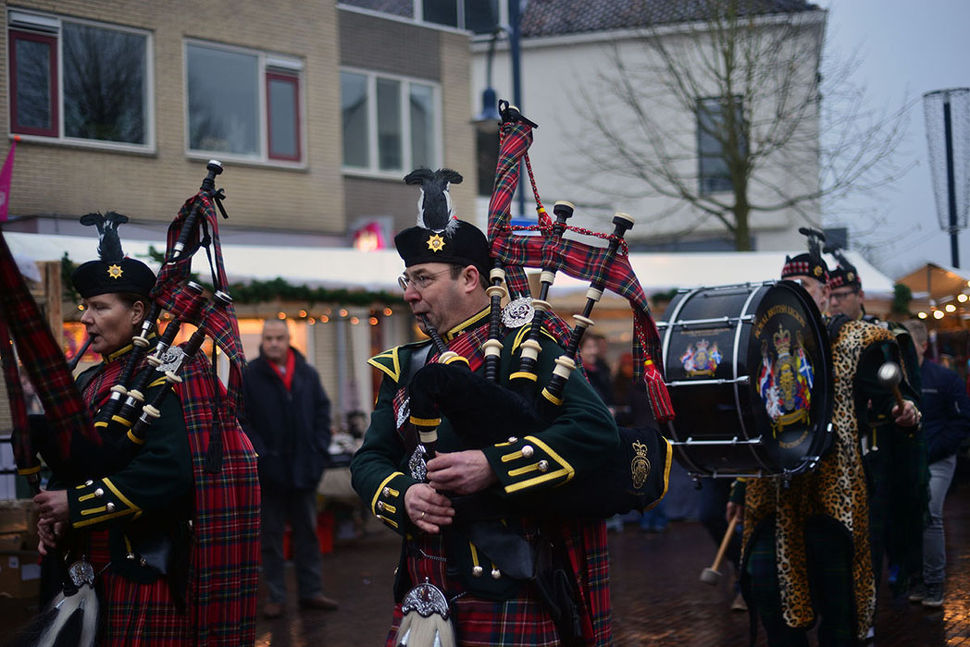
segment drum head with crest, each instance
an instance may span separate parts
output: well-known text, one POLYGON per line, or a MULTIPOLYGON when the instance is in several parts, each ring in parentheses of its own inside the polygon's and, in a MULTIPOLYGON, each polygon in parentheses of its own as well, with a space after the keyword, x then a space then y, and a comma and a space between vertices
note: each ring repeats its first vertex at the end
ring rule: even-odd
POLYGON ((671 302, 662 322, 665 375, 677 419, 670 424, 676 456, 689 472, 707 476, 761 476, 791 473, 812 469, 831 439, 827 431, 831 410, 831 365, 829 344, 820 313, 811 296, 796 282, 781 281, 701 288, 682 293, 671 302))

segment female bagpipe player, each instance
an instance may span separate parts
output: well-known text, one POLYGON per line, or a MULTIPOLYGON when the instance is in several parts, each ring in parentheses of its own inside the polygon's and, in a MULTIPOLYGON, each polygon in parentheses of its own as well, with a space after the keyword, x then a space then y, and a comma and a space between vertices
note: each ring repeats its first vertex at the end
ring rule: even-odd
MULTIPOLYGON (((214 189, 214 177, 222 168, 212 161, 201 191, 186 202, 169 231, 168 253, 158 279, 143 263, 124 257, 116 232, 125 216, 90 214, 81 221, 99 226, 101 259, 82 264, 71 278, 85 302, 83 321, 94 349, 105 361, 78 376, 80 395, 64 387, 66 368, 62 359, 53 368, 63 396, 77 412, 67 432, 59 417, 66 409, 56 401, 44 400, 50 429, 39 428, 18 446, 18 464, 26 465, 39 452, 53 472, 49 488, 35 497, 40 515, 41 551, 68 568, 62 590, 21 639, 22 644, 176 645, 245 643, 253 641, 258 563, 258 492, 254 452, 234 417, 242 358, 231 302, 225 293, 215 211, 222 193, 214 189), (192 254, 203 244, 215 243, 214 296, 207 301, 200 287, 187 281, 192 254), (208 334, 230 358, 230 389, 223 388, 200 347, 208 334), (174 316, 160 337, 153 334, 154 320, 163 308, 174 316), (187 322, 197 327, 186 343, 174 345, 176 333, 187 322)), ((46 384, 33 359, 14 329, 21 357, 33 381, 46 384)))
MULTIPOLYGON (((407 268, 402 278, 405 297, 424 329, 437 340, 394 348, 370 360, 384 375, 372 422, 351 467, 355 487, 379 519, 405 537, 395 585, 396 609, 389 645, 447 644, 442 619, 451 619, 461 645, 609 644, 611 633, 605 527, 596 512, 572 513, 570 481, 584 481, 589 488, 600 485, 590 474, 601 473, 617 452, 621 439, 608 411, 582 375, 570 376, 560 363, 574 362, 581 332, 573 342, 547 332, 555 317, 539 330, 517 315, 532 309, 514 303, 495 319, 489 316, 496 285, 486 288, 485 273, 494 274, 487 238, 475 228, 444 213, 428 214, 427 204, 448 204, 447 199, 430 198, 461 177, 451 172, 422 170, 405 179, 422 185, 424 214, 417 225, 400 233, 394 240, 407 268), (531 370, 535 379, 524 378, 553 408, 537 408, 527 389, 515 391, 510 379, 531 370), (522 347, 538 349, 525 369, 521 365, 522 347), (573 360, 563 354, 572 345, 573 360)), ((491 210, 507 210, 515 180, 510 178, 531 137, 531 124, 509 117, 503 142, 504 172, 501 168, 491 210)), ((663 475, 667 461, 666 446, 639 465, 647 477, 649 460, 658 463, 653 473, 663 475)), ((617 252, 614 246, 596 258, 617 252)))

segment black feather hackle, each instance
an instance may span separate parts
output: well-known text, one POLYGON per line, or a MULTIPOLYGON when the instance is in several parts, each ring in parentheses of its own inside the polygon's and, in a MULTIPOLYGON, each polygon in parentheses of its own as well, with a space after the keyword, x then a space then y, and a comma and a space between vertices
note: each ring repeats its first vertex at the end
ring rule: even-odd
POLYGON ((96 226, 99 233, 99 243, 98 250, 99 258, 103 261, 112 263, 121 261, 124 256, 117 227, 129 221, 128 216, 110 211, 103 215, 98 212, 86 214, 80 218, 81 224, 88 226, 96 226))
POLYGON ((450 196, 448 189, 450 183, 458 184, 462 182, 463 178, 458 172, 450 169, 440 169, 433 171, 426 168, 419 168, 408 174, 404 179, 407 184, 416 185, 421 185, 421 192, 418 202, 418 226, 440 232, 447 227, 454 214, 450 196))

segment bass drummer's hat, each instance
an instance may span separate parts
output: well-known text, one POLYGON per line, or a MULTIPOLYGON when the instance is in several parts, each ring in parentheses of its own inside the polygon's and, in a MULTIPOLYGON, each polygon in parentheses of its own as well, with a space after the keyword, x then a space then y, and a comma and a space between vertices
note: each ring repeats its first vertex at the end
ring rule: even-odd
POLYGON ((861 281, 855 267, 851 265, 844 266, 840 264, 839 266, 832 270, 829 274, 829 287, 833 289, 845 287, 849 287, 857 290, 861 290, 861 281))
POLYGON ((813 278, 823 283, 827 283, 829 279, 829 272, 826 264, 822 258, 809 253, 802 253, 793 257, 787 256, 781 274, 781 279, 787 279, 795 277, 806 276, 813 278))
POLYGON ((99 233, 98 259, 89 261, 79 266, 71 276, 72 282, 81 297, 86 299, 103 294, 114 293, 123 293, 134 294, 148 298, 155 283, 156 276, 149 267, 140 261, 126 257, 122 249, 118 232, 118 226, 128 221, 127 216, 113 212, 109 212, 103 215, 99 213, 91 213, 81 217, 80 222, 85 225, 95 225, 99 233))

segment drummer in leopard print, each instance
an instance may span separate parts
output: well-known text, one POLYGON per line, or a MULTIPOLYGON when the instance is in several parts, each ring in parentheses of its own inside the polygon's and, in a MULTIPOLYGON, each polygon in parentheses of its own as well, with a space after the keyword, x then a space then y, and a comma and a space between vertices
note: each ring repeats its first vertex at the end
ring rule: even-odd
MULTIPOLYGON (((856 411, 870 411, 872 416, 893 420, 897 426, 914 428, 920 416, 910 387, 903 382, 904 403, 898 406, 890 389, 881 386, 875 375, 885 358, 898 358, 898 349, 891 333, 870 323, 839 318, 828 320, 834 372, 833 445, 814 471, 793 475, 785 488, 779 478, 761 478, 736 483, 727 510, 728 518, 743 517, 742 590, 754 618, 760 617, 770 646, 807 645, 806 632, 821 615, 817 641, 824 646, 857 645, 869 638, 873 624, 876 591, 869 534, 868 490, 862 459, 861 433, 869 421, 857 419, 856 411)), ((799 282, 824 314, 829 304, 828 268, 819 254, 807 253, 787 258, 781 278, 799 282)))

